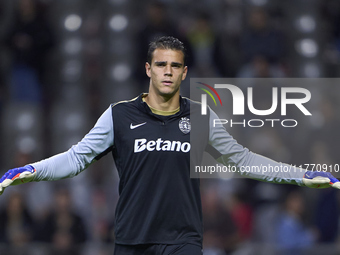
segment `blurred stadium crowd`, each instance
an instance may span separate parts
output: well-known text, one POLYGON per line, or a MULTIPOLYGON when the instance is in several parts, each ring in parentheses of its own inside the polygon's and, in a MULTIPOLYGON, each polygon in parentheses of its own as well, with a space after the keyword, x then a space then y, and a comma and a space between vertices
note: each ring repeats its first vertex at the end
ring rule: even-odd
MULTIPOLYGON (((42 159, 66 150, 82 138, 110 103, 131 98, 147 90, 148 82, 144 69, 148 42, 158 35, 174 35, 188 45, 189 77, 279 78, 288 77, 311 78, 338 78, 340 70, 340 2, 336 0, 175 0, 149 1, 127 0, 14 0, 1 0, 0 5, 0 160, 1 174, 9 169, 42 159)), ((338 254, 340 250, 339 227, 339 193, 333 189, 317 190, 264 183, 243 179, 224 180, 202 179, 202 197, 205 230, 204 243, 204 255, 303 254, 338 254)), ((118 196, 118 179, 112 158, 108 156, 91 166, 76 178, 54 182, 31 183, 8 189, 0 200, 0 254, 31 255, 49 254, 98 255, 112 254, 114 211, 118 196)), ((318 163, 339 164, 339 87, 320 87, 314 89, 312 96, 317 98, 315 122, 303 123, 294 129, 266 128, 252 130, 245 128, 233 128, 230 132, 239 142, 253 151, 276 160, 292 164, 318 163)), ((260 100, 272 102, 265 87, 258 86, 260 100)), ((188 96, 189 78, 183 83, 182 94, 188 96)))

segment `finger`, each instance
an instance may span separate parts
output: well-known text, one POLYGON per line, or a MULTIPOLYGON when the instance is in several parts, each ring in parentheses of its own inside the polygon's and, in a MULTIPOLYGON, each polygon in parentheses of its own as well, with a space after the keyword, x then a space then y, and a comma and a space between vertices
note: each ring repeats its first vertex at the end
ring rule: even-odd
POLYGON ((1 183, 6 179, 8 178, 9 172, 6 172, 2 177, 0 180, 0 184, 1 183))
POLYGON ((312 184, 330 184, 331 180, 329 178, 325 177, 317 177, 313 178, 312 180, 310 180, 312 184))
POLYGON ((5 179, 1 184, 1 185, 3 189, 9 186, 13 183, 13 180, 9 179, 5 179))
POLYGON ((9 176, 8 174, 7 179, 15 180, 15 179, 19 177, 21 173, 17 171, 14 171, 18 169, 16 169, 12 170, 14 169, 7 171, 9 172, 9 176))
POLYGON ((329 184, 334 188, 339 189, 340 189, 340 182, 336 182, 334 183, 329 184))
POLYGON ((24 172, 23 172, 17 175, 13 178, 12 177, 13 182, 9 185, 16 185, 28 182, 29 178, 34 176, 33 175, 31 172, 26 171, 24 172))
POLYGON ((330 187, 331 182, 330 182, 329 178, 325 177, 321 177, 317 178, 316 177, 312 179, 305 179, 304 177, 303 181, 306 186, 312 188, 321 189, 330 187))

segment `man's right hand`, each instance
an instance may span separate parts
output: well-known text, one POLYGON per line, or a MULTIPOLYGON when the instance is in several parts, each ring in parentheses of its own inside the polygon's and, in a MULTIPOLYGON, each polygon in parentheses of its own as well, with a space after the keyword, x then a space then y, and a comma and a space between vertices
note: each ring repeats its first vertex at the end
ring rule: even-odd
POLYGON ((12 169, 8 170, 2 177, 0 180, 0 195, 3 193, 5 188, 11 185, 16 185, 29 182, 32 181, 36 174, 36 170, 30 165, 25 165, 27 166, 12 169))

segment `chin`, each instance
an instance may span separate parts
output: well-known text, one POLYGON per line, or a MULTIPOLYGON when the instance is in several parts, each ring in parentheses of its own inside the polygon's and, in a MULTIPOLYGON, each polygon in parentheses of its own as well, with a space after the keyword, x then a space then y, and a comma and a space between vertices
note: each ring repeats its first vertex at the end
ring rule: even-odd
POLYGON ((169 98, 173 96, 175 94, 173 93, 167 92, 169 93, 164 92, 160 92, 160 96, 164 97, 168 97, 169 98))
POLYGON ((162 96, 171 97, 175 95, 177 91, 176 89, 176 91, 171 89, 172 90, 164 90, 160 91, 160 95, 162 96))

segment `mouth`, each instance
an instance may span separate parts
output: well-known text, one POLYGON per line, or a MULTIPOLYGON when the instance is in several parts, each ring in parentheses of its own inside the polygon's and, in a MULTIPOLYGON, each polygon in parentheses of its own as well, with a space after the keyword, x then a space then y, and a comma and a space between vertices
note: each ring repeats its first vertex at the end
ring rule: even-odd
POLYGON ((173 82, 171 81, 162 81, 162 85, 163 84, 167 86, 169 86, 173 84, 173 82))

